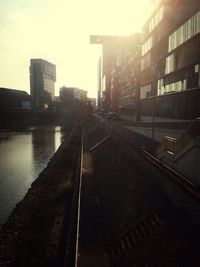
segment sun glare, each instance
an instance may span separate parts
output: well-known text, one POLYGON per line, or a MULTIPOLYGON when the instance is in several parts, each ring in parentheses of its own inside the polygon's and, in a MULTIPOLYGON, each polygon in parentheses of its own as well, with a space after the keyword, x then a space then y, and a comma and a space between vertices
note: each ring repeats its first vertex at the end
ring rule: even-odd
POLYGON ((29 62, 30 58, 43 58, 55 64, 57 68, 57 73, 56 94, 59 94, 59 88, 64 85, 76 86, 88 90, 89 95, 95 96, 97 89, 97 77, 96 64, 100 55, 100 49, 92 47, 89 43, 89 36, 93 34, 112 35, 125 35, 140 31, 144 20, 144 12, 149 0, 114 0, 83 0, 56 0, 45 0, 41 6, 39 0, 25 2, 23 6, 12 6, 8 3, 4 4, 7 11, 0 22, 1 41, 0 46, 2 53, 0 70, 1 82, 0 86, 26 90, 28 93, 30 88, 29 77, 29 62), (45 6, 48 5, 48 12, 45 6))

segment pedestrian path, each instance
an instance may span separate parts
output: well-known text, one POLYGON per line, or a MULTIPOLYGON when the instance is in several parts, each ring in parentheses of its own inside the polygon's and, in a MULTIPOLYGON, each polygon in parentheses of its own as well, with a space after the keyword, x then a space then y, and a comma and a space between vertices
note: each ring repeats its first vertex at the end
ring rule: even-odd
POLYGON ((159 128, 154 127, 154 131, 152 127, 145 127, 127 126, 122 126, 132 131, 136 132, 149 138, 153 139, 158 142, 160 142, 165 138, 163 137, 167 136, 178 139, 184 131, 185 130, 177 130, 173 129, 159 128))
MULTIPOLYGON (((178 122, 188 122, 188 123, 192 121, 193 120, 187 120, 172 118, 158 117, 154 117, 153 119, 153 116, 141 116, 140 122, 173 122, 171 123, 178 122)), ((124 119, 134 121, 136 122, 137 120, 136 121, 136 116, 134 115, 121 115, 121 118, 124 119)))
POLYGON ((124 127, 132 131, 136 132, 149 138, 153 139, 158 142, 161 142, 165 137, 166 136, 178 139, 184 132, 193 120, 184 120, 171 118, 155 117, 154 116, 154 120, 151 116, 141 116, 141 120, 140 121, 136 121, 136 116, 132 115, 133 116, 127 115, 121 115, 122 119, 130 121, 136 124, 125 126, 124 127))

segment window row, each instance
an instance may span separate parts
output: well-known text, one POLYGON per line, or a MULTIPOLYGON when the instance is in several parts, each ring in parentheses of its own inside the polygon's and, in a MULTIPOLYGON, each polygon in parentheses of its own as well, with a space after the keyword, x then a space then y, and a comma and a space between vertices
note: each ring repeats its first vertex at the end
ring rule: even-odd
POLYGON ((148 7, 148 12, 147 17, 149 18, 154 12, 159 5, 162 1, 163 0, 153 0, 153 1, 149 8, 148 7))
POLYGON ((121 105, 124 106, 129 105, 133 105, 134 103, 134 98, 133 97, 129 97, 127 98, 121 99, 121 105))
POLYGON ((200 33, 200 10, 198 13, 191 18, 185 23, 176 31, 173 34, 169 36, 169 44, 168 49, 169 53, 171 51, 185 42, 197 34, 200 33))
POLYGON ((178 81, 170 84, 164 85, 163 84, 163 79, 159 80, 158 79, 157 90, 157 94, 160 95, 161 95, 172 92, 178 92, 184 90, 186 90, 187 86, 187 81, 186 79, 182 81, 178 81))
POLYGON ((153 46, 153 37, 152 36, 143 44, 142 49, 142 56, 148 52, 153 46))
POLYGON ((149 24, 149 33, 151 33, 156 26, 160 23, 163 18, 164 9, 162 6, 158 11, 153 17, 150 21, 149 24))
POLYGON ((150 84, 140 87, 140 99, 143 99, 148 97, 151 92, 151 88, 152 88, 151 84, 150 84))
POLYGON ((141 71, 142 71, 149 67, 151 63, 151 55, 149 52, 141 61, 141 71))
POLYGON ((169 56, 166 58, 166 59, 165 74, 169 74, 169 73, 174 71, 175 69, 175 55, 173 54, 169 56))

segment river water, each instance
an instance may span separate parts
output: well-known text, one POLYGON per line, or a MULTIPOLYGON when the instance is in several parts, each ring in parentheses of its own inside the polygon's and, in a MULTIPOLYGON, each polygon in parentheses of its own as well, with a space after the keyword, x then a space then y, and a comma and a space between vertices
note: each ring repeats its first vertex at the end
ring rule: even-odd
POLYGON ((61 127, 49 126, 39 126, 35 127, 31 127, 27 129, 22 129, 15 131, 0 131, 0 224, 5 223, 17 203, 22 200, 33 181, 37 178, 39 174, 46 166, 48 162, 61 143, 62 134, 61 133, 61 127))

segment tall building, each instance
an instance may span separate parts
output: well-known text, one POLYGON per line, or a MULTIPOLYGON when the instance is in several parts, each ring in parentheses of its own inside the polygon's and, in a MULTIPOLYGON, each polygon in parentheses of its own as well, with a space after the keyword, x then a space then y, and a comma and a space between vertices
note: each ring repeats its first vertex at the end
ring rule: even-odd
POLYGON ((111 109, 112 104, 111 103, 111 95, 112 97, 111 89, 112 75, 114 66, 117 64, 117 56, 119 52, 119 49, 117 44, 120 37, 118 36, 109 36, 99 35, 95 35, 90 37, 90 43, 93 44, 101 44, 102 46, 102 62, 101 60, 102 67, 102 71, 101 76, 102 80, 101 85, 101 90, 102 98, 101 105, 103 109, 107 111, 111 109))
POLYGON ((132 98, 133 92, 133 80, 136 76, 134 75, 135 69, 136 58, 140 64, 140 60, 138 60, 139 52, 139 48, 137 47, 141 45, 141 35, 137 33, 130 36, 98 36, 100 35, 91 36, 90 41, 91 44, 102 44, 103 51, 102 52, 102 80, 101 84, 102 94, 102 108, 106 110, 115 110, 119 109, 121 102, 127 107, 133 104, 132 98), (124 71, 125 76, 119 74, 124 71), (136 53, 138 56, 136 57, 136 53), (133 69, 130 68, 133 67, 133 69))
POLYGON ((131 35, 126 38, 121 45, 120 55, 118 64, 119 68, 118 72, 119 82, 120 102, 120 106, 125 112, 130 114, 134 112, 138 109, 139 95, 140 88, 139 87, 139 82, 140 84, 139 78, 141 54, 141 45, 142 37, 140 33, 136 33, 131 35))
POLYGON ((150 115, 155 112, 156 115, 161 116, 181 118, 194 118, 200 115, 200 26, 200 1, 196 0, 153 0, 149 9, 149 16, 143 28, 143 40, 141 66, 141 86, 140 91, 142 106, 142 110, 143 114, 150 115))
POLYGON ((54 84, 56 81, 56 66, 53 64, 45 60, 41 59, 31 59, 30 64, 30 81, 31 91, 32 107, 38 109, 43 109, 47 108, 49 103, 54 100, 54 84))
POLYGON ((97 100, 97 105, 99 110, 103 109, 102 108, 102 61, 100 56, 98 63, 97 75, 98 79, 98 85, 97 100))

